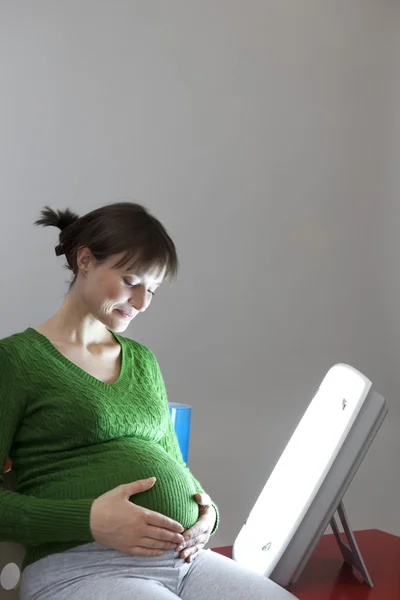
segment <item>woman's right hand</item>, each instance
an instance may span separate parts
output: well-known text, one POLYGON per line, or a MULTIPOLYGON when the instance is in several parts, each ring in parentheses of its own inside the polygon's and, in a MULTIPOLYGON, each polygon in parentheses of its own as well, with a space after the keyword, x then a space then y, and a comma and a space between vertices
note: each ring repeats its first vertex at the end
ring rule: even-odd
POLYGON ((90 528, 94 539, 101 544, 123 552, 140 556, 158 556, 163 554, 165 550, 172 550, 185 541, 181 533, 185 530, 179 523, 161 514, 134 504, 128 499, 133 495, 150 489, 155 483, 155 477, 144 480, 140 480, 129 484, 123 484, 98 497, 92 504, 90 515, 90 528))

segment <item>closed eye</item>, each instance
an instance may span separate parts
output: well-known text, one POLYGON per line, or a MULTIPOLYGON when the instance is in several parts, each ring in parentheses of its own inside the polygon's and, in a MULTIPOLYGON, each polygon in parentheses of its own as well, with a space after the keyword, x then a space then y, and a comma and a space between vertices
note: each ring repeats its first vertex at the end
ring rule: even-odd
MULTIPOLYGON (((124 278, 123 280, 125 285, 130 288, 133 288, 138 286, 140 284, 133 283, 130 281, 124 278)), ((147 293, 149 293, 153 296, 155 296, 155 292, 149 289, 148 288, 147 293)))
POLYGON ((130 288, 134 288, 137 284, 135 284, 124 278, 123 280, 125 285, 130 288))

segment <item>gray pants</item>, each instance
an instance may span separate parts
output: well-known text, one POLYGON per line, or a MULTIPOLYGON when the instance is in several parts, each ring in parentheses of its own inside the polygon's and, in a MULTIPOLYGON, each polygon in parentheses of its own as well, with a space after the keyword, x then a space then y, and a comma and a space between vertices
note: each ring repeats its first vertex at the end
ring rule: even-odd
POLYGON ((233 561, 209 550, 204 551, 191 563, 185 563, 175 551, 169 551, 160 557, 147 558, 134 556, 108 548, 97 543, 89 543, 64 552, 50 555, 28 566, 23 572, 20 593, 20 600, 173 600, 178 598, 185 600, 294 600, 294 596, 266 578, 246 570, 233 561))

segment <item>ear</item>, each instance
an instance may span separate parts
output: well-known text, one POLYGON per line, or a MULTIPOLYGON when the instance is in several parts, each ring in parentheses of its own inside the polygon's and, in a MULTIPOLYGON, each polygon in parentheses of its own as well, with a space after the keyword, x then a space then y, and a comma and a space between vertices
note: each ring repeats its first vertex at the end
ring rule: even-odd
POLYGON ((94 258, 92 253, 90 249, 86 247, 80 247, 77 252, 77 263, 78 271, 82 272, 82 273, 86 274, 90 268, 94 263, 94 258))

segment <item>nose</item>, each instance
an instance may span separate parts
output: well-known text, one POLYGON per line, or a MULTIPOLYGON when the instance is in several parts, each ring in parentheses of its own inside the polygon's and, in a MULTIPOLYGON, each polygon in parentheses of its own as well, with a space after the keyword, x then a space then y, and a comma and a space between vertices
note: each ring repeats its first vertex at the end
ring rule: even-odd
POLYGON ((144 312, 148 306, 147 291, 144 286, 138 286, 133 288, 131 297, 129 303, 139 312, 144 312))

